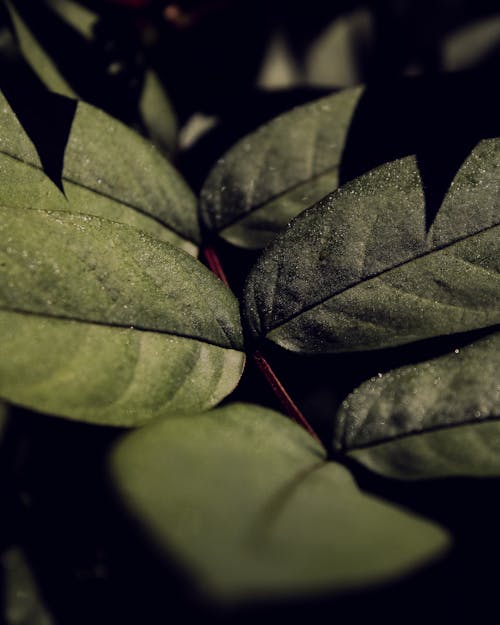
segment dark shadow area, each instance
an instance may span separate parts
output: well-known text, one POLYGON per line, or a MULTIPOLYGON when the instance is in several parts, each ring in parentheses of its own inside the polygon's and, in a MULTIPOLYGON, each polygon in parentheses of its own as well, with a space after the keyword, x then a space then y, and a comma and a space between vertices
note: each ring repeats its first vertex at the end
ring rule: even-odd
POLYGON ((63 191, 62 178, 65 151, 74 117, 76 112, 77 101, 47 91, 27 65, 19 62, 0 73, 0 88, 16 115, 23 128, 35 147, 46 175, 63 191), (24 89, 19 89, 20 83, 24 89))
POLYGON ((39 43, 49 56, 62 76, 80 98, 108 112, 125 123, 136 126, 140 119, 138 104, 144 77, 145 62, 144 55, 140 49, 137 35, 130 20, 130 12, 116 14, 109 17, 106 3, 100 10, 101 16, 95 27, 92 39, 86 38, 60 17, 43 2, 32 2, 28 0, 16 0, 15 7, 39 43))
POLYGON ((388 83, 369 84, 358 104, 349 130, 340 168, 340 185, 380 165, 416 153, 426 200, 426 216, 427 230, 431 226, 452 180, 465 159, 480 140, 500 135, 500 120, 498 114, 500 107, 500 97, 491 76, 472 72, 453 74, 445 74, 430 78, 407 78, 388 83))

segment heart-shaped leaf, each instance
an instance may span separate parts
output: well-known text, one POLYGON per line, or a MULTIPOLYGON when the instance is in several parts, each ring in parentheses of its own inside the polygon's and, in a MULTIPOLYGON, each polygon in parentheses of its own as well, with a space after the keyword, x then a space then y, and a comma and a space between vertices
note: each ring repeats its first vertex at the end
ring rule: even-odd
POLYGON ((206 409, 219 401, 233 389, 240 377, 244 359, 237 301, 227 288, 208 270, 183 251, 127 226, 90 216, 37 210, 0 208, 0 397, 45 412, 98 423, 134 425, 164 414, 206 409))
POLYGON ((349 183, 295 219, 287 230, 266 249, 249 276, 245 291, 247 321, 254 338, 266 337, 288 349, 314 353, 371 349, 402 344, 430 337, 500 324, 500 230, 499 195, 500 139, 480 141, 458 172, 430 229, 426 233, 423 193, 415 158, 409 157, 383 165, 349 183))
POLYGON ((64 163, 61 175, 63 194, 44 172, 38 150, 28 137, 5 97, 0 93, 0 205, 62 210, 91 214, 133 225, 157 237, 175 244, 192 253, 197 250, 193 242, 199 242, 199 232, 196 199, 176 170, 164 159, 152 145, 127 127, 98 109, 82 102, 78 103, 64 153, 64 163))
MULTIPOLYGON (((64 96, 86 100, 116 117, 125 118, 120 113, 126 112, 127 122, 135 121, 134 127, 142 127, 145 135, 151 140, 168 156, 175 151, 177 140, 177 120, 171 103, 155 71, 149 67, 143 67, 136 57, 134 68, 125 67, 125 61, 131 62, 129 48, 124 53, 126 60, 120 58, 120 52, 111 48, 117 44, 117 33, 111 31, 101 44, 96 43, 96 33, 102 28, 110 27, 111 23, 102 25, 98 14, 75 0, 48 0, 43 3, 33 3, 22 0, 5 0, 19 47, 24 58, 38 77, 49 90, 64 96), (53 38, 59 36, 65 46, 53 46, 53 38), (132 86, 127 84, 133 71, 137 74, 132 86), (126 77, 119 76, 121 70, 126 77), (113 54, 119 56, 113 60, 113 54)), ((118 32, 121 25, 115 24, 118 32)))
POLYGON ((495 332, 449 354, 420 364, 403 367, 365 382, 344 401, 337 416, 334 443, 338 450, 355 458, 372 469, 397 478, 412 479, 453 475, 470 476, 500 476, 500 332, 495 332))
POLYGON ((270 595, 287 596, 328 590, 334 592, 370 584, 407 572, 439 554, 448 543, 445 532, 433 524, 360 491, 346 469, 338 464, 325 461, 323 450, 304 430, 278 413, 253 405, 233 404, 190 419, 161 421, 120 440, 111 459, 114 479, 123 500, 154 541, 183 564, 203 590, 218 597, 230 600, 270 595))
POLYGON ((283 114, 241 140, 217 163, 205 182, 201 195, 201 214, 206 227, 235 245, 256 249, 263 247, 295 216, 338 187, 338 170, 350 122, 363 89, 358 87, 339 92, 283 114))

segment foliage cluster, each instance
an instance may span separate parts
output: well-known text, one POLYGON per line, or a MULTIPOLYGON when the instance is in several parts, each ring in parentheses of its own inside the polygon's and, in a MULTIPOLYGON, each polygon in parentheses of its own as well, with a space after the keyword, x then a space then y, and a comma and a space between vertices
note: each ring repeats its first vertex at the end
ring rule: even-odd
POLYGON ((434 9, 428 44, 405 49, 393 32, 423 28, 429 10, 410 2, 399 18, 394 3, 348 3, 329 12, 312 2, 307 19, 294 6, 272 3, 258 28, 256 3, 109 3, 69 0, 4 0, 0 17, 0 404, 0 458, 2 614, 6 623, 162 622, 175 608, 216 621, 310 613, 326 608, 351 619, 388 602, 413 601, 424 591, 445 606, 457 588, 489 589, 462 572, 498 555, 494 499, 500 474, 500 134, 491 45, 482 56, 466 53, 498 27, 498 17, 483 3, 460 4, 472 27, 457 45, 441 2, 434 9), (247 24, 255 26, 255 42, 270 40, 275 57, 286 41, 294 56, 283 71, 282 57, 258 77, 261 46, 249 53, 247 24), (287 81, 295 70, 297 88, 257 90, 278 66, 287 81), (402 76, 392 54, 419 66, 420 77, 402 76), (327 82, 329 65, 343 84, 327 82), (202 134, 207 121, 216 126, 202 134))

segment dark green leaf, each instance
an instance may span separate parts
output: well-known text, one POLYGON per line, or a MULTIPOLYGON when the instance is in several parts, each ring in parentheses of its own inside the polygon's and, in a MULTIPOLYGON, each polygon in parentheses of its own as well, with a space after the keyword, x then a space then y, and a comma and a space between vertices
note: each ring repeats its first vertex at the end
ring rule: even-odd
POLYGON ((0 204, 11 206, 64 210, 95 215, 133 225, 157 237, 175 244, 193 253, 196 249, 193 243, 199 241, 199 230, 195 197, 177 172, 152 145, 122 124, 96 108, 82 102, 78 103, 65 151, 62 175, 63 194, 45 174, 37 150, 24 131, 19 121, 4 96, 0 93, 0 204))
POLYGON ((170 555, 175 557, 191 572, 202 589, 218 597, 231 600, 269 595, 294 595, 325 590, 336 592, 377 582, 409 571, 441 553, 447 542, 446 534, 440 528, 392 505, 361 492, 346 469, 338 464, 325 461, 323 451, 305 431, 278 413, 253 405, 235 404, 187 419, 159 422, 122 439, 111 457, 114 479, 124 501, 154 541, 170 555))
POLYGON ((133 425, 164 414, 205 409, 217 403, 234 388, 240 376, 244 358, 237 300, 214 275, 186 253, 128 226, 85 215, 35 210, 0 208, 0 215, 0 397, 41 411, 93 422, 121 425, 133 425))
POLYGON ((404 367, 372 379, 363 384, 346 399, 338 412, 334 440, 339 450, 352 456, 372 469, 393 477, 412 479, 451 475, 474 476, 500 476, 500 332, 496 332, 449 354, 417 365, 404 367))
POLYGON ((264 247, 292 218, 336 188, 338 184, 338 169, 352 115, 363 90, 359 88, 348 89, 293 110, 277 118, 237 143, 216 165, 206 181, 201 194, 201 215, 208 229, 219 234, 232 244, 255 249, 264 247))
POLYGON ((430 229, 426 232, 423 193, 415 158, 409 157, 386 164, 347 184, 301 215, 265 251, 250 274, 246 289, 246 315, 250 330, 256 338, 266 337, 288 349, 313 353, 371 349, 402 344, 430 337, 491 326, 500 322, 500 215, 498 210, 499 194, 500 139, 481 141, 458 172, 430 229))

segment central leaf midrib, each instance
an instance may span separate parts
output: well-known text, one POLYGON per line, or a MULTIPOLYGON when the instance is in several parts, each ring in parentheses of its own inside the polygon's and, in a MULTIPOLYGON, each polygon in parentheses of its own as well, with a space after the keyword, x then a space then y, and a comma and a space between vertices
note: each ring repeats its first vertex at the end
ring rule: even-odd
POLYGON ((378 272, 370 274, 356 282, 340 289, 334 293, 330 294, 311 304, 304 307, 297 312, 284 319, 280 320, 265 330, 266 335, 300 316, 321 305, 333 298, 370 281, 418 260, 447 249, 468 239, 474 238, 488 231, 500 226, 500 221, 482 229, 472 234, 467 234, 452 241, 421 253, 410 258, 395 264, 378 272))
MULTIPOLYGON (((86 185, 63 174, 61 178, 63 181, 93 193, 99 196, 131 209, 143 216, 148 218, 155 222, 164 228, 169 230, 176 234, 183 239, 197 245, 197 242, 186 234, 180 232, 170 224, 167 224, 156 216, 146 211, 140 207, 130 203, 125 200, 119 199, 92 187, 86 185)), ((43 167, 31 162, 25 160, 5 150, 0 149, 0 153, 29 167, 45 174, 43 167)))
MULTIPOLYGON (((337 164, 329 167, 309 178, 295 184, 280 192, 273 195, 256 205, 252 206, 242 214, 239 214, 232 219, 223 224, 218 228, 218 232, 221 233, 225 230, 249 217, 258 211, 264 209, 273 202, 303 187, 305 187, 327 174, 332 173, 339 167, 339 162, 337 164)), ((336 189, 332 189, 333 192, 336 189)))
POLYGON ((352 446, 345 444, 339 447, 339 452, 344 453, 350 453, 364 450, 416 436, 424 436, 439 431, 449 430, 469 426, 476 426, 497 421, 500 421, 500 415, 493 415, 480 420, 476 418, 465 419, 459 423, 449 423, 437 424, 420 429, 416 429, 403 432, 390 436, 382 437, 373 441, 352 446))
POLYGON ((132 323, 128 324, 81 318, 73 316, 68 316, 52 314, 44 312, 39 312, 0 306, 0 311, 4 312, 64 321, 70 321, 92 325, 107 327, 113 329, 127 329, 137 331, 154 333, 168 336, 172 336, 200 342, 223 349, 231 349, 235 351, 241 351, 232 346, 222 345, 214 341, 212 341, 204 337, 200 337, 187 334, 183 334, 178 332, 146 327, 132 323))

